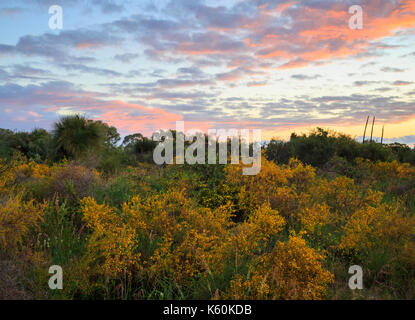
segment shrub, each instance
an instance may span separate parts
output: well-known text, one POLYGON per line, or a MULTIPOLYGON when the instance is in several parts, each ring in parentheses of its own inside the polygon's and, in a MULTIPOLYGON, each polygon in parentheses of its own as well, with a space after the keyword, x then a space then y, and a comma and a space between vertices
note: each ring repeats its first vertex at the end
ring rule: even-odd
POLYGON ((381 144, 373 142, 369 142, 369 143, 360 144, 359 157, 366 159, 368 159, 375 162, 378 161, 392 161, 394 156, 390 149, 381 144))
POLYGON ((30 229, 38 227, 43 215, 44 205, 36 205, 33 200, 25 203, 22 200, 21 194, 16 196, 11 196, 0 204, 0 248, 7 251, 14 249, 20 244, 21 246, 30 229))
POLYGON ((335 155, 336 149, 335 142, 335 138, 326 131, 318 127, 316 130, 312 132, 307 136, 305 135, 299 136, 292 134, 290 139, 290 143, 292 146, 293 151, 293 155, 305 163, 318 167, 322 166, 326 163, 335 155))
POLYGON ((294 156, 291 147, 290 143, 286 143, 286 142, 274 139, 273 139, 266 145, 265 150, 265 154, 267 159, 275 162, 279 164, 288 164, 289 159, 293 157, 294 156))
POLYGON ((251 266, 251 271, 246 278, 239 277, 232 281, 228 296, 233 299, 321 299, 325 298, 328 290, 328 285, 333 282, 334 276, 322 266, 323 255, 307 246, 304 240, 300 236, 292 235, 287 242, 278 242, 271 252, 260 256, 251 266))

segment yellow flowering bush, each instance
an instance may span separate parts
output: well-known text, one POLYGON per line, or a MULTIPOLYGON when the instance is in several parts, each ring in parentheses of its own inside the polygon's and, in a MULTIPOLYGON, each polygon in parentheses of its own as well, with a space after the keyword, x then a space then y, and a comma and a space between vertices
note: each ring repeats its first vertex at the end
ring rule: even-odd
POLYGON ((330 214, 330 210, 327 204, 323 203, 323 204, 316 203, 308 207, 302 208, 300 215, 301 222, 307 232, 314 234, 317 236, 323 236, 323 229, 322 231, 323 226, 331 223, 332 219, 332 215, 330 214))
POLYGON ((350 218, 344 227, 344 235, 339 246, 340 248, 350 252, 351 251, 367 255, 372 250, 376 249, 400 251, 415 234, 415 219, 412 217, 405 217, 399 212, 399 208, 384 204, 379 204, 377 207, 367 206, 355 212, 350 218))
POLYGON ((322 254, 307 246, 305 240, 298 235, 292 234, 287 242, 278 242, 271 252, 263 254, 254 261, 250 267, 251 272, 245 278, 239 277, 231 282, 231 286, 228 294, 230 298, 235 299, 321 299, 325 297, 327 292, 327 286, 333 282, 334 276, 321 265, 324 258, 322 254))
POLYGON ((239 186, 238 202, 238 206, 244 213, 246 217, 264 203, 270 203, 271 207, 280 211, 286 217, 290 215, 297 208, 298 196, 299 193, 311 187, 315 180, 315 170, 310 166, 305 166, 300 162, 292 158, 287 166, 279 166, 263 157, 261 161, 261 170, 256 176, 246 176, 242 175, 242 165, 230 165, 226 167, 226 180, 230 185, 239 186))
POLYGON ((0 192, 6 192, 11 189, 15 189, 19 192, 23 192, 36 199, 51 199, 55 194, 68 196, 72 198, 82 198, 88 195, 92 185, 96 184, 99 179, 99 172, 94 169, 89 169, 85 167, 68 162, 56 163, 51 166, 30 161, 23 160, 19 162, 15 160, 2 170, 0 164, 0 192))
POLYGON ((315 181, 316 175, 315 168, 309 165, 303 165, 299 160, 295 159, 290 159, 289 163, 287 168, 286 166, 286 172, 288 179, 289 184, 293 186, 300 191, 305 191, 312 186, 315 181))
POLYGON ((0 248, 3 254, 19 254, 29 273, 37 274, 39 287, 44 289, 48 275, 45 266, 55 263, 63 266, 67 285, 61 292, 51 294, 41 288, 39 297, 104 298, 152 298, 323 299, 329 297, 340 287, 346 287, 347 267, 352 264, 361 264, 365 271, 365 285, 401 288, 410 292, 415 274, 415 219, 411 196, 415 175, 413 166, 392 162, 388 163, 357 160, 356 167, 366 173, 355 179, 331 173, 326 174, 293 158, 285 165, 278 165, 262 157, 260 172, 254 176, 243 176, 242 165, 219 166, 204 176, 199 169, 184 165, 159 167, 148 164, 125 168, 114 175, 101 175, 99 171, 67 161, 50 165, 19 159, 7 162, 0 160, 0 248), (403 196, 393 190, 402 187, 403 196))
POLYGON ((231 265, 236 272, 239 269, 248 261, 257 255, 263 253, 271 245, 276 241, 274 241, 285 225, 285 219, 280 216, 276 210, 273 210, 266 204, 257 209, 249 218, 247 221, 237 224, 232 228, 228 230, 226 235, 212 258, 212 264, 217 272, 222 272, 227 265, 231 265))
POLYGON ((163 275, 172 277, 178 281, 190 278, 196 274, 207 270, 212 259, 211 255, 224 239, 228 227, 232 224, 231 219, 232 211, 228 206, 220 207, 216 210, 196 208, 192 202, 185 198, 181 192, 169 191, 165 194, 143 199, 135 196, 131 202, 122 209, 128 213, 134 221, 143 221, 146 226, 144 236, 150 244, 155 242, 154 251, 149 253, 147 263, 149 267, 150 276, 158 278, 163 275))
POLYGON ((365 159, 357 159, 358 166, 368 169, 371 174, 376 178, 394 177, 403 179, 406 178, 415 178, 415 168, 408 163, 400 163, 395 160, 391 162, 380 162, 382 161, 375 162, 365 159))
POLYGON ((14 248, 18 245, 22 244, 23 239, 28 233, 30 228, 38 227, 39 223, 41 220, 45 206, 35 204, 33 200, 25 203, 21 199, 21 195, 11 196, 3 203, 0 203, 0 247, 4 250, 9 250, 14 248))
POLYGON ((88 255, 88 259, 94 261, 103 259, 103 263, 99 266, 99 270, 104 274, 113 277, 127 273, 131 274, 132 268, 139 267, 139 262, 140 254, 134 251, 135 244, 134 239, 137 231, 131 226, 127 224, 123 216, 117 214, 115 210, 104 204, 97 204, 94 199, 89 197, 81 200, 81 209, 83 214, 83 218, 88 228, 93 231, 89 238, 88 255))

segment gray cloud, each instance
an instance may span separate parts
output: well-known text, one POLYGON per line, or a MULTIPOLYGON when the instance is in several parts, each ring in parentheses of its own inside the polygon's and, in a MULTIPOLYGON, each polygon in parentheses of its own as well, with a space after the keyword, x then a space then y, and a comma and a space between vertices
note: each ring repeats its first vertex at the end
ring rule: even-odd
POLYGON ((116 71, 115 71, 108 69, 103 68, 91 67, 85 65, 79 64, 59 64, 58 66, 66 70, 71 71, 79 71, 86 74, 90 73, 99 75, 104 76, 108 76, 113 77, 122 76, 122 74, 116 71))
POLYGON ((130 63, 130 62, 140 56, 138 54, 130 53, 126 53, 124 54, 118 54, 114 56, 114 60, 115 59, 124 63, 130 63))
POLYGON ((9 7, 7 8, 0 8, 0 16, 15 16, 15 15, 23 13, 25 10, 24 8, 16 7, 9 7))
POLYGON ((313 80, 319 78, 321 78, 321 75, 315 74, 317 75, 309 76, 302 74, 295 74, 290 77, 298 80, 313 80))
POLYGON ((403 69, 389 67, 384 67, 380 69, 383 72, 387 72, 398 73, 406 71, 403 69))
POLYGON ((27 56, 37 56, 50 58, 58 62, 64 61, 68 61, 72 59, 68 51, 75 49, 90 48, 95 48, 105 46, 113 46, 120 42, 121 38, 111 35, 107 32, 103 31, 97 31, 83 29, 78 30, 66 30, 62 31, 58 34, 45 33, 45 34, 38 36, 27 35, 20 38, 15 46, 0 44, 0 54, 21 54, 27 56))
POLYGON ((124 5, 123 7, 122 1, 106 0, 93 0, 93 4, 98 6, 100 7, 102 12, 106 14, 117 13, 119 13, 123 11, 124 9, 124 5))

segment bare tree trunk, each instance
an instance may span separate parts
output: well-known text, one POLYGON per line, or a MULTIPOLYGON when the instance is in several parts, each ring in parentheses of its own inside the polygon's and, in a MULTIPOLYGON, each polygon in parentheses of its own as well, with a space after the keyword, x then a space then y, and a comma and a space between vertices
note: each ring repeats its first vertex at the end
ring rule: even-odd
POLYGON ((372 142, 373 134, 374 125, 375 121, 375 116, 373 116, 372 126, 371 133, 370 142, 372 142))
POLYGON ((364 131, 363 140, 362 144, 363 143, 365 142, 365 136, 366 132, 369 119, 370 116, 368 116, 367 119, 364 131))
POLYGON ((382 130, 381 143, 382 144, 383 144, 384 130, 384 126, 383 124, 382 130))

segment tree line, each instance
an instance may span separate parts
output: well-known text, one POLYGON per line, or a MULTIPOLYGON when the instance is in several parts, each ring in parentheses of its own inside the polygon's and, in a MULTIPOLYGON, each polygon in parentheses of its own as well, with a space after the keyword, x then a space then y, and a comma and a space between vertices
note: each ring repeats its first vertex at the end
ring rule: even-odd
MULTIPOLYGON (((40 163, 55 162, 65 159, 81 161, 85 164, 110 172, 115 172, 120 166, 134 165, 138 162, 153 162, 152 153, 158 142, 137 133, 125 136, 121 143, 121 137, 116 128, 101 121, 91 120, 79 115, 70 115, 62 118, 53 125, 52 131, 36 128, 29 132, 0 129, 0 158, 9 159, 19 154, 40 163)), ((369 159, 373 161, 391 161, 395 160, 415 164, 415 150, 404 144, 395 143, 389 144, 383 144, 375 142, 359 143, 349 135, 333 132, 321 128, 317 128, 307 134, 298 135, 293 133, 288 141, 274 139, 264 144, 264 152, 268 159, 280 164, 287 164, 290 158, 296 158, 307 164, 322 168, 329 166, 334 162, 343 161, 351 163, 357 158, 369 159)), ((173 140, 178 134, 173 130, 173 140)))

